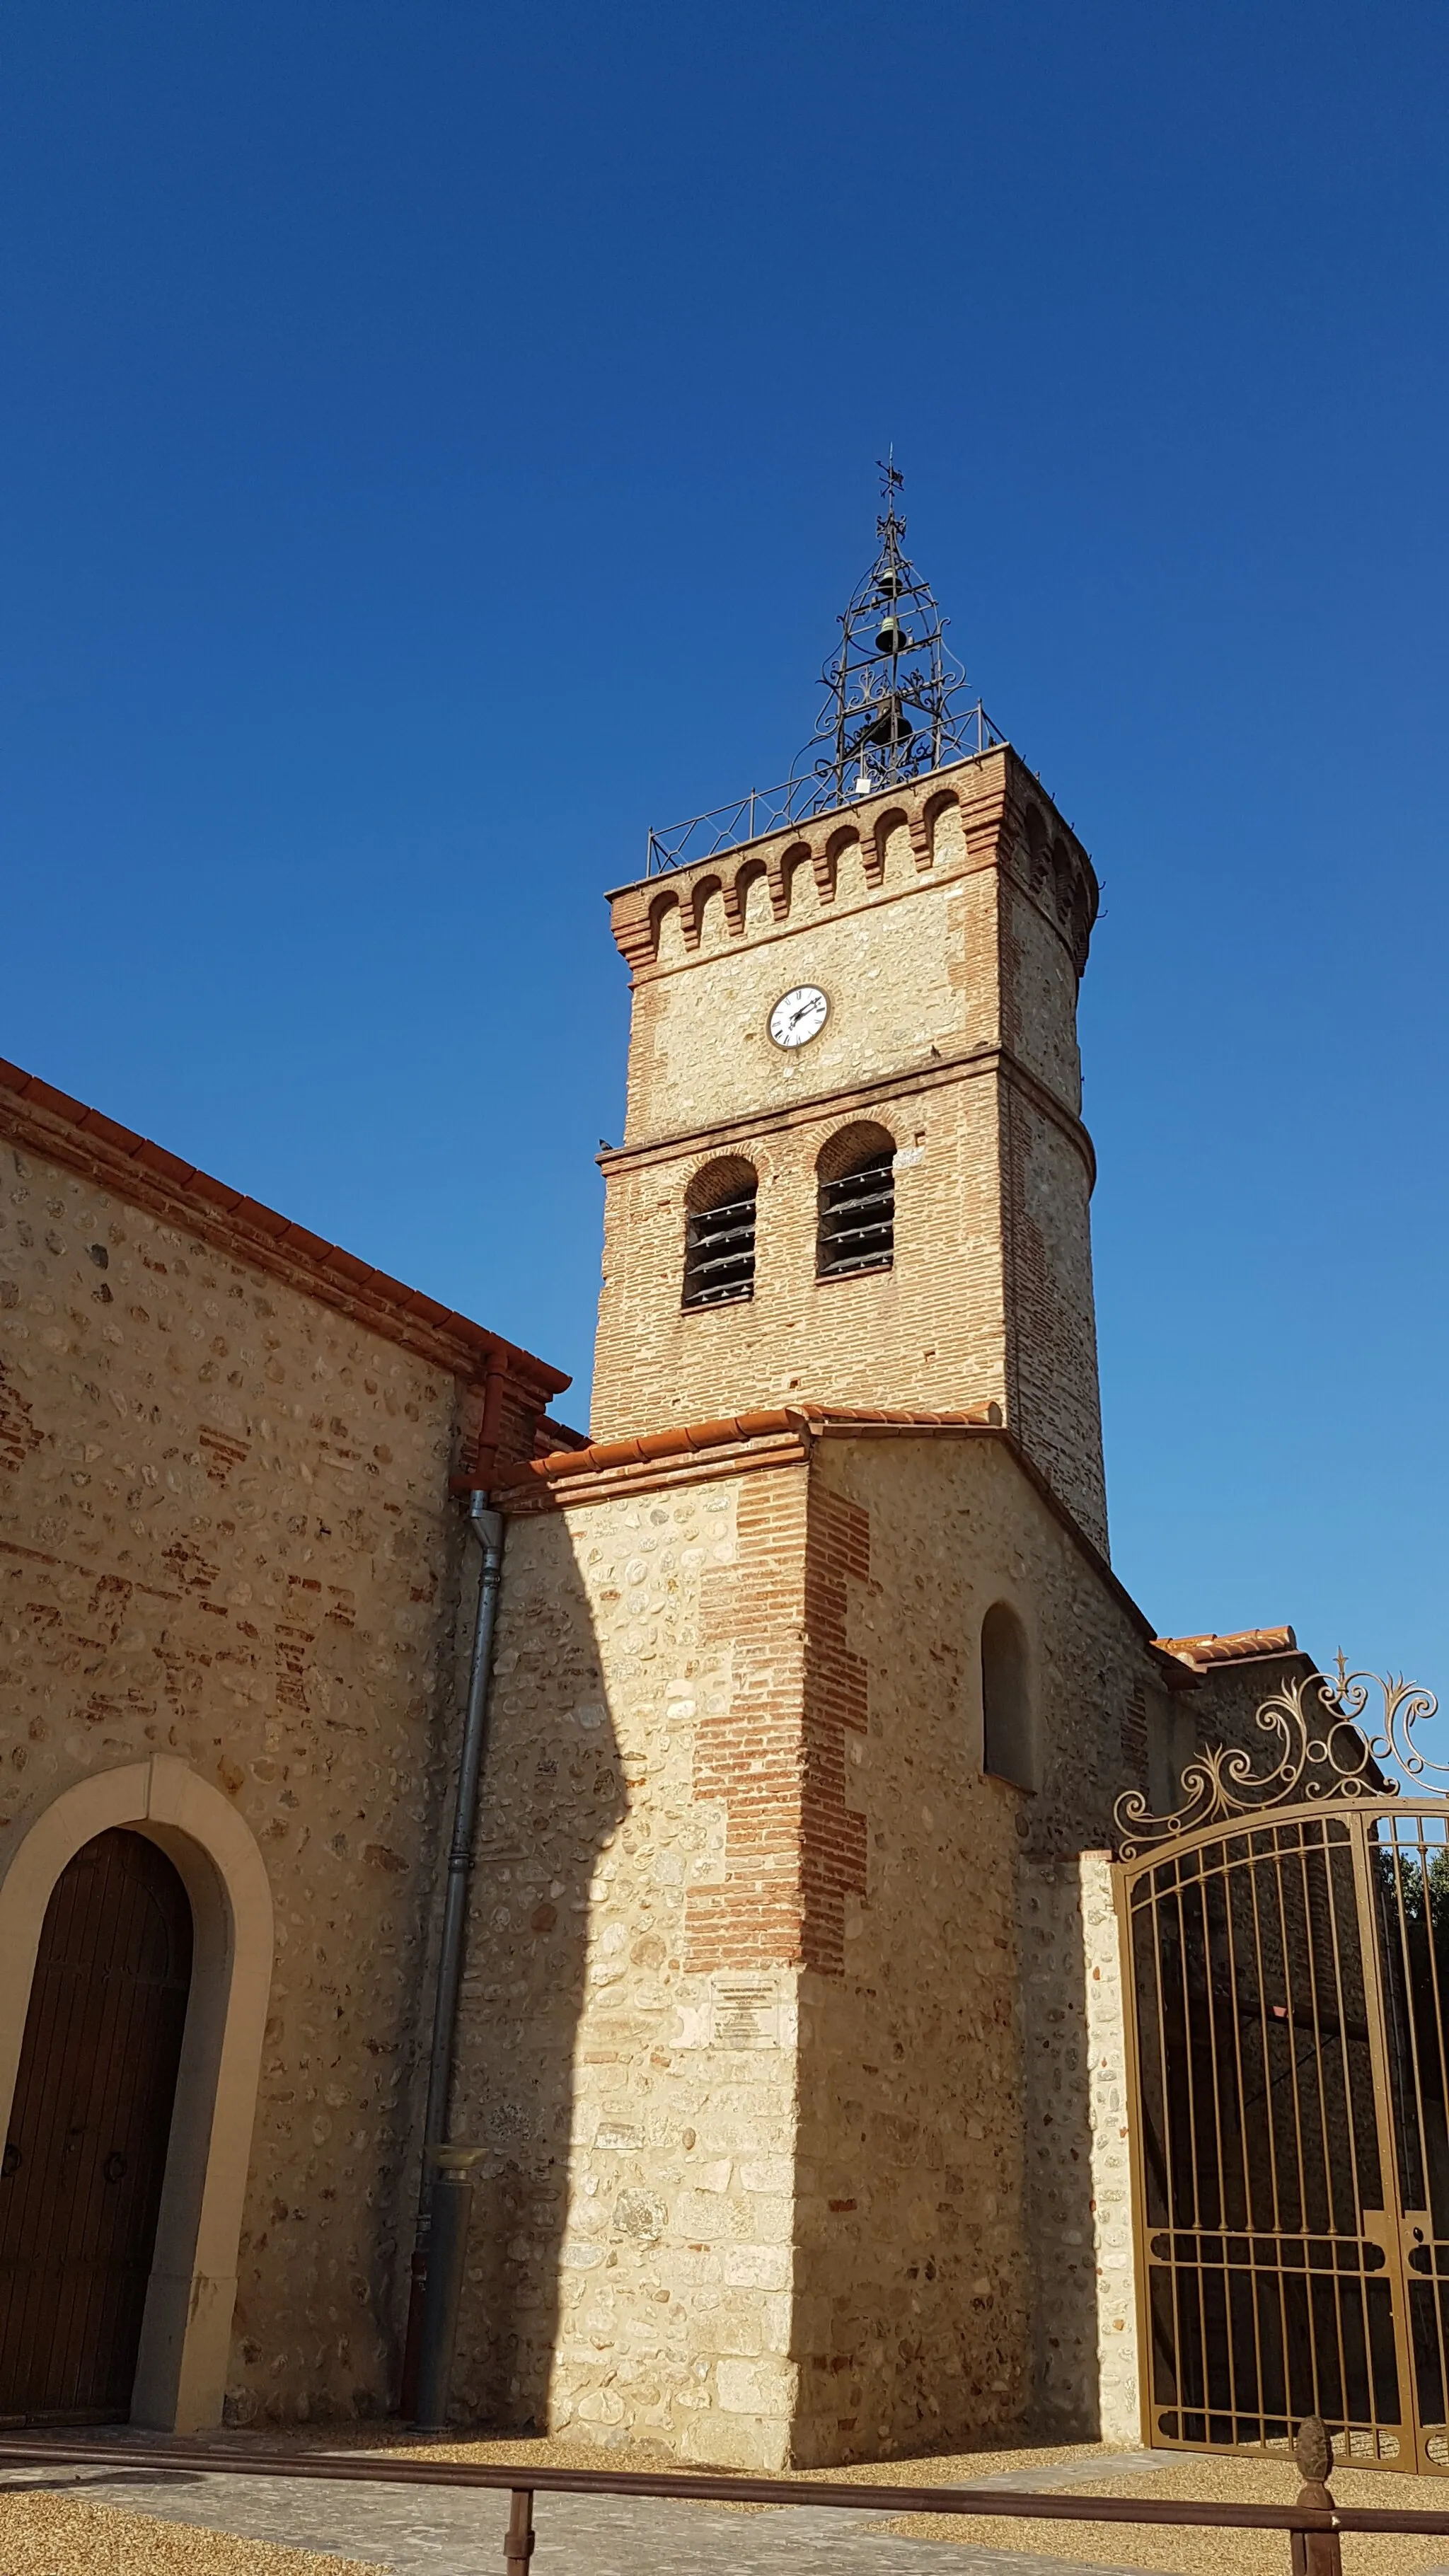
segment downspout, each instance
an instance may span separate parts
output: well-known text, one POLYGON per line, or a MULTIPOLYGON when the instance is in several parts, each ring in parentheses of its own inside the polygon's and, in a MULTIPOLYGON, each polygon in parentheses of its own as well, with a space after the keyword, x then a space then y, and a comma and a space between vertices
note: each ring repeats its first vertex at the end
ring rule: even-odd
POLYGON ((483 1490, 471 1492, 468 1520, 482 1553, 461 1752, 446 1875, 424 2127, 422 2167, 400 2402, 403 2418, 415 2417, 421 2392, 430 2422, 444 2417, 466 2232, 467 2206, 453 2207, 455 2193, 469 2191, 465 2167, 447 2173, 449 2278, 430 2264, 453 2077, 472 1855, 488 1735, 491 1668, 502 1561, 503 1521, 483 1490))

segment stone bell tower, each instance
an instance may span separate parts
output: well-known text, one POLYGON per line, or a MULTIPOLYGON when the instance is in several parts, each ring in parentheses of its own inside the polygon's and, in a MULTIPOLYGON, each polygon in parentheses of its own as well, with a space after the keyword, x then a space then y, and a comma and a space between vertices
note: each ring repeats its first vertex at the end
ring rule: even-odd
POLYGON ((624 1145, 600 1157, 606 1181, 605 1242, 592 1430, 596 1440, 794 1402, 943 1411, 992 1404, 1087 1535, 1105 1551, 1106 1526, 1089 1223, 1094 1154, 1081 1117, 1076 999, 1099 895, 1091 860, 1030 771, 976 709, 961 717, 945 672, 936 607, 902 551, 892 482, 877 561, 847 610, 819 767, 778 828, 623 887, 611 896, 613 931, 634 978, 624 1145))

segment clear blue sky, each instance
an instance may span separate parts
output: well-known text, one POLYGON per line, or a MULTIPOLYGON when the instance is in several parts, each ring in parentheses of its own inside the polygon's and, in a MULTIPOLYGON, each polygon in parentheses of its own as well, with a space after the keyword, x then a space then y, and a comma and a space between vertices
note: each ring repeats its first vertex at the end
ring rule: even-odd
POLYGON ((493 8, 440 0, 10 0, 0 46, 0 460, 5 998, 0 1051, 575 1371, 582 1418, 598 1265, 597 1138, 619 1134, 627 992, 600 893, 640 868, 645 828, 782 775, 814 719, 814 676, 871 546, 876 456, 895 440, 912 535, 975 684, 1093 851, 1106 888, 1083 1007, 1114 1550, 1123 1576, 1164 1630, 1296 1620, 1307 1643, 1449 1683, 1445 1122, 1445 441, 1449 17, 1439 2, 1042 0, 493 8))

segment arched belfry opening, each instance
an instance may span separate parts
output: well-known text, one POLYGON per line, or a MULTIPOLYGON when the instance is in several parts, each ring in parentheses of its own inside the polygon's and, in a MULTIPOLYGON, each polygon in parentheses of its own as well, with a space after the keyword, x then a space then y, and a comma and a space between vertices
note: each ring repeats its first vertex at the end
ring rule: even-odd
POLYGON ((129 2414, 154 2251, 192 1976, 193 1916, 187 1888, 168 1854, 141 1832, 120 1827, 99 1833, 77 1850, 54 1884, 41 1931, 0 2178, 0 2418, 53 2422, 125 2421, 129 2414))
POLYGON ((817 1277, 825 1278, 892 1268, 895 1246, 894 1139, 883 1126, 862 1121, 830 1139, 818 1158, 817 1277))
POLYGON ((686 1192, 686 1239, 682 1304, 688 1310, 751 1299, 754 1287, 758 1177, 754 1166, 744 1157, 728 1156, 712 1162, 696 1173, 686 1192))

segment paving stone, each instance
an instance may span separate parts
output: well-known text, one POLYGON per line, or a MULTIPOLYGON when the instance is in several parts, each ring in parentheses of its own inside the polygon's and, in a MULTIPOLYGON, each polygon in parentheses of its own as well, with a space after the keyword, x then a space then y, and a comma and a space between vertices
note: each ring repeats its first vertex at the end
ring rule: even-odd
MULTIPOLYGON (((1063 2558, 901 2538, 880 2529, 883 2517, 870 2511, 798 2506, 741 2516, 661 2499, 542 2495, 537 2498, 535 2576, 878 2576, 884 2562, 911 2576, 1143 2576, 1063 2558)), ((509 2497, 503 2490, 426 2489, 208 2472, 154 2471, 139 2465, 134 2470, 14 2469, 0 2472, 4 2488, 59 2491, 233 2534, 374 2561, 401 2576, 501 2576, 509 2497)), ((1096 2463, 1073 2463, 1057 2472, 1005 2473, 976 2483, 1019 2491, 1092 2475, 1096 2463)), ((1131 2457, 1101 2464, 1106 2476, 1140 2465, 1131 2457)))

